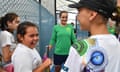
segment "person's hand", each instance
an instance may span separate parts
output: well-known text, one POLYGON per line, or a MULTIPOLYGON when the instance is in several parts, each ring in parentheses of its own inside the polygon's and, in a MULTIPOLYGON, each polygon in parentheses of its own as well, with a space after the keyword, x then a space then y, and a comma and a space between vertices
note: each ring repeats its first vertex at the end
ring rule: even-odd
POLYGON ((52 46, 53 45, 48 45, 49 50, 51 50, 52 46))
POLYGON ((50 66, 52 64, 52 60, 49 58, 47 58, 43 63, 45 66, 46 67, 50 66))
POLYGON ((48 58, 43 62, 41 63, 43 64, 38 65, 40 66, 36 68, 31 72, 45 72, 43 71, 47 72, 51 72, 48 70, 50 70, 50 65, 52 64, 52 60, 49 58, 48 58), (48 71, 46 71, 47 69, 48 71))

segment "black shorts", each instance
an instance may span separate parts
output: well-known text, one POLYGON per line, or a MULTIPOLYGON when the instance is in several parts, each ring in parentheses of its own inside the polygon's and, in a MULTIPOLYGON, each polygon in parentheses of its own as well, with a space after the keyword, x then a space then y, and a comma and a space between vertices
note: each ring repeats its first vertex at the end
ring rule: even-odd
POLYGON ((57 65, 63 65, 61 64, 65 63, 66 59, 67 59, 68 55, 60 55, 54 54, 54 64, 57 65))

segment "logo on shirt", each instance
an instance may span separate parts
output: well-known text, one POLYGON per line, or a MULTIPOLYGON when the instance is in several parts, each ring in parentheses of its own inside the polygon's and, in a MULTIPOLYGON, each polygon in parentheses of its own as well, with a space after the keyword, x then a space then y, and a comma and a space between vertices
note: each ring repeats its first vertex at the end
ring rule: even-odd
POLYGON ((86 67, 87 67, 87 70, 89 70, 93 72, 102 72, 100 71, 104 70, 108 63, 108 58, 107 53, 104 47, 103 49, 101 46, 100 47, 98 42, 96 39, 96 42, 94 46, 91 46, 87 52, 86 57, 88 60, 86 67))
POLYGON ((62 66, 62 70, 65 72, 69 72, 68 71, 69 68, 65 66, 62 66))
POLYGON ((71 30, 68 26, 66 29, 67 32, 70 32, 71 30))

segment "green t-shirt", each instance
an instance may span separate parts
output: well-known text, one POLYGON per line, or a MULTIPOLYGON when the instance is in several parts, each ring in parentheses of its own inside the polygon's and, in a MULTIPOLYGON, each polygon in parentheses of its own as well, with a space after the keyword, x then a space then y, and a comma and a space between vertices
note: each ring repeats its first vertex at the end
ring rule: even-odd
POLYGON ((50 45, 52 45, 52 47, 55 43, 55 49, 54 53, 60 55, 68 55, 71 44, 71 42, 75 43, 77 40, 74 33, 74 29, 73 29, 72 25, 68 24, 65 26, 63 26, 59 24, 58 24, 54 26, 51 39, 50 41, 50 45))

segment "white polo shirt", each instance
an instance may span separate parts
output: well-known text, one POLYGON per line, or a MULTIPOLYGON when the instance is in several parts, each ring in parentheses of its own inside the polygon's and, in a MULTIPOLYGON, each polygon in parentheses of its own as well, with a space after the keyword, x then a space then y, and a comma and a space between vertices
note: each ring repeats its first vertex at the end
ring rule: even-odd
POLYGON ((96 38, 100 40, 98 40, 101 47, 105 48, 106 51, 108 56, 108 61, 109 59, 108 64, 105 69, 105 72, 120 72, 120 55, 119 57, 120 53, 120 43, 116 37, 114 35, 110 34, 105 34, 107 35, 99 35, 91 36, 91 38, 96 38))
MULTIPOLYGON (((119 72, 120 70, 120 55, 119 57, 120 53, 120 44, 116 37, 114 35, 108 34, 104 34, 106 35, 96 35, 89 37, 92 38, 96 38, 98 40, 99 46, 100 46, 105 49, 106 53, 107 51, 108 59, 108 63, 106 67, 105 68, 105 72, 119 72)), ((84 66, 82 62, 83 62, 84 58, 83 60, 83 56, 80 56, 76 49, 72 47, 70 49, 69 55, 64 65, 64 70, 62 68, 61 72, 81 72, 81 68, 82 70, 84 66), (68 71, 64 71, 67 69, 68 69, 68 71)), ((88 61, 86 60, 85 60, 86 62, 88 61)))
POLYGON ((6 46, 6 45, 10 45, 10 47, 11 45, 10 50, 13 50, 16 46, 15 40, 13 34, 5 30, 6 31, 0 31, 0 52, 2 55, 2 48, 6 46))
MULTIPOLYGON (((10 49, 11 51, 15 49, 16 45, 15 40, 13 34, 5 30, 6 31, 0 31, 0 54, 3 55, 2 50, 2 48, 6 46, 6 45, 10 45, 10 49)), ((4 63, 4 62, 3 61, 3 63, 4 63)))
POLYGON ((38 67, 42 62, 40 61, 42 61, 40 56, 36 49, 34 47, 33 49, 29 48, 26 46, 22 44, 18 44, 12 56, 12 62, 14 66, 14 72, 32 72, 33 70, 34 69, 38 67))

